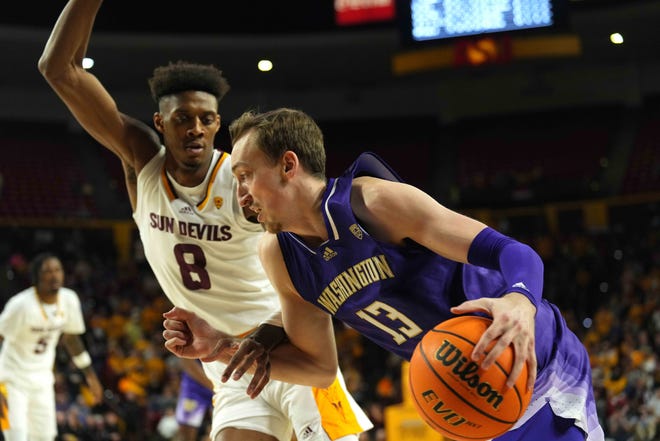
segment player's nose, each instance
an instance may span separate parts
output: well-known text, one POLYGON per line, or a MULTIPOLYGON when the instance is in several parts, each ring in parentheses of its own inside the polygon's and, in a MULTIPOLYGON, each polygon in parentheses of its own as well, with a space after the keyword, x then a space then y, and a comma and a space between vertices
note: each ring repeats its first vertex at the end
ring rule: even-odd
POLYGON ((249 207, 252 203, 252 198, 247 190, 241 185, 239 185, 237 189, 237 194, 239 202, 240 207, 249 207))

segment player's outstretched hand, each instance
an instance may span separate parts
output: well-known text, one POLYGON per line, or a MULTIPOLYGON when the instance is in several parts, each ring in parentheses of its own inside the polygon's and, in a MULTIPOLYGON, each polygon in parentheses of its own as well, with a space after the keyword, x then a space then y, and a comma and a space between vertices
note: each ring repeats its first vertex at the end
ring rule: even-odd
POLYGON ((192 312, 179 307, 175 307, 163 314, 164 319, 163 324, 164 328, 163 335, 165 342, 165 346, 169 351, 182 358, 198 358, 204 362, 219 360, 224 356, 228 359, 233 351, 238 347, 238 340, 213 328, 203 319, 192 312))
POLYGON ((507 294, 500 298, 482 298, 467 301, 450 309, 453 314, 462 314, 476 312, 484 312, 493 318, 493 322, 484 333, 479 341, 475 346, 472 355, 472 359, 478 362, 483 369, 487 369, 493 364, 508 345, 513 344, 515 357, 513 368, 507 382, 507 387, 512 387, 520 374, 526 362, 528 370, 528 389, 532 389, 536 379, 537 365, 535 350, 535 319, 536 308, 524 295, 515 292, 507 294), (496 340, 496 343, 486 355, 486 349, 491 342, 496 340))
POLYGON ((223 382, 228 381, 230 377, 235 380, 240 379, 246 371, 251 370, 253 377, 247 389, 247 394, 252 398, 256 398, 270 380, 270 364, 269 353, 263 344, 252 338, 247 338, 242 340, 237 350, 227 365, 222 377, 223 382))

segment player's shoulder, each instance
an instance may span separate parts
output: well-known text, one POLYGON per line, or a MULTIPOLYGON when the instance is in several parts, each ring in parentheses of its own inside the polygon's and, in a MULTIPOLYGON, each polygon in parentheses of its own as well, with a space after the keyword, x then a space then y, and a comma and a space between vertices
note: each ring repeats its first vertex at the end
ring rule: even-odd
POLYGON ((78 293, 76 291, 71 288, 67 287, 61 287, 59 291, 60 294, 66 296, 72 296, 77 298, 78 297, 78 293))
POLYGON ((59 291, 60 300, 64 301, 73 302, 79 302, 79 296, 77 292, 70 288, 65 287, 61 287, 59 291))
POLYGON ((14 313, 19 310, 30 306, 33 302, 36 306, 36 295, 34 287, 30 287, 11 296, 7 301, 3 309, 6 313, 10 311, 14 313))
POLYGON ((352 176, 354 179, 363 176, 369 176, 397 182, 404 182, 401 178, 385 160, 378 155, 372 152, 362 152, 347 169, 343 174, 352 176))
POLYGON ((260 239, 258 247, 259 253, 262 255, 266 255, 271 253, 279 247, 278 238, 277 240, 277 235, 266 231, 260 239))
POLYGON ((213 159, 211 163, 211 168, 207 174, 205 181, 217 191, 221 191, 223 193, 230 193, 222 190, 232 189, 232 181, 234 180, 231 168, 231 164, 230 155, 226 152, 219 149, 215 149, 213 159))
POLYGON ((143 160, 143 165, 139 169, 137 175, 138 177, 151 176, 157 176, 160 180, 160 170, 161 170, 166 158, 166 147, 162 144, 158 144, 153 150, 146 154, 143 160))
POLYGON ((283 251, 280 244, 279 236, 283 236, 283 238, 290 237, 289 233, 284 232, 277 234, 266 232, 260 239, 258 246, 258 251, 260 259, 264 268, 276 266, 283 263, 284 260, 283 255, 283 251))
POLYGON ((36 292, 34 287, 31 286, 15 294, 8 300, 8 304, 13 303, 25 302, 31 299, 36 299, 36 292))
POLYGON ((382 202, 388 200, 400 187, 400 183, 378 177, 368 176, 361 176, 354 179, 351 184, 350 194, 352 203, 356 201, 363 201, 366 203, 370 202, 373 205, 377 205, 382 202))
POLYGON ((217 168, 217 176, 221 179, 226 179, 233 180, 233 175, 231 167, 231 155, 228 153, 218 149, 218 157, 217 161, 214 165, 215 168, 217 168))

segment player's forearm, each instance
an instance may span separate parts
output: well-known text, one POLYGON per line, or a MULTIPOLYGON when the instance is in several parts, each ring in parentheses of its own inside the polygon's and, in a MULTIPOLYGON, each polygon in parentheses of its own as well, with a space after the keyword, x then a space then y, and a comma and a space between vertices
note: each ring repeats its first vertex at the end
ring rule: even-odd
POLYGON ((88 378, 92 376, 96 379, 96 375, 93 369, 91 356, 87 351, 83 342, 79 335, 72 334, 62 334, 62 342, 70 357, 73 364, 84 373, 85 377, 88 378))
POLYGON ((259 376, 265 375, 263 369, 269 361, 269 378, 291 383, 323 388, 328 387, 335 379, 338 367, 338 362, 334 339, 324 344, 318 339, 300 339, 299 346, 289 341, 283 327, 264 322, 257 330, 247 337, 238 345, 232 347, 225 351, 218 351, 218 359, 228 365, 225 374, 232 372, 242 372, 244 366, 250 366, 246 372, 259 376))
POLYGON ((62 334, 62 342, 70 357, 73 358, 86 351, 85 345, 79 335, 73 334, 62 334))
POLYGON ((329 351, 323 358, 315 357, 306 353, 289 342, 283 327, 265 323, 261 325, 258 330, 249 337, 261 343, 269 354, 271 365, 271 377, 283 381, 293 383, 300 383, 316 387, 325 387, 334 381, 337 369, 337 361, 333 351, 329 351))
POLYGON ((79 370, 84 374, 87 384, 89 385, 94 381, 98 382, 99 380, 97 375, 93 367, 91 364, 79 370))
POLYGON ((508 286, 506 292, 517 292, 527 297, 536 308, 542 299, 544 266, 540 256, 529 246, 502 234, 491 228, 485 228, 474 238, 468 253, 468 259, 470 263, 488 268, 499 270, 508 286))
POLYGON ((272 380, 277 380, 294 384, 299 384, 321 388, 326 388, 336 379, 338 365, 335 351, 329 351, 329 357, 316 357, 302 351, 287 341, 282 342, 275 348, 267 353, 251 344, 244 345, 247 339, 241 343, 241 348, 237 350, 236 347, 228 350, 215 351, 209 360, 216 360, 228 365, 224 374, 227 381, 235 375, 240 375, 247 373, 257 376, 257 367, 260 371, 258 376, 263 376, 265 372, 263 369, 269 361, 269 370, 267 376, 272 380), (243 366, 249 366, 245 371, 243 366))
POLYGON ((64 8, 55 24, 39 61, 39 69, 46 78, 51 80, 60 76, 73 64, 80 65, 87 49, 91 33, 96 15, 102 3, 102 0, 70 0, 64 8))
POLYGON ((337 358, 330 355, 323 357, 316 357, 302 351, 288 342, 283 342, 270 352, 271 374, 271 379, 279 380, 284 382, 307 385, 312 387, 325 388, 331 385, 337 375, 338 365, 337 358))

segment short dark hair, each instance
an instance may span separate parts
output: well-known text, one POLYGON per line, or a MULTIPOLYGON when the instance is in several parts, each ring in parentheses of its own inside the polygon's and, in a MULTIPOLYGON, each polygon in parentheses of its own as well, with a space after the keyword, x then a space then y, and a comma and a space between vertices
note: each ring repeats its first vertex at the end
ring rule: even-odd
POLYGON ((229 83, 220 70, 213 65, 199 64, 180 60, 176 62, 171 62, 165 66, 159 66, 154 69, 152 77, 148 79, 148 82, 153 100, 158 104, 162 97, 188 91, 203 91, 215 96, 218 104, 230 88, 229 83))
POLYGON ((322 131, 313 119, 302 111, 289 108, 280 108, 262 113, 258 113, 254 111, 248 111, 244 113, 230 124, 229 129, 232 145, 241 137, 250 131, 254 130, 254 140, 258 146, 266 155, 273 164, 278 161, 287 150, 295 152, 306 171, 316 177, 325 179, 326 156, 322 131))
POLYGON ((52 258, 59 259, 56 255, 50 252, 43 252, 34 257, 31 262, 30 267, 30 271, 31 281, 34 286, 37 286, 39 282, 39 275, 41 271, 43 265, 45 261, 52 258))

